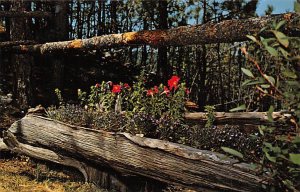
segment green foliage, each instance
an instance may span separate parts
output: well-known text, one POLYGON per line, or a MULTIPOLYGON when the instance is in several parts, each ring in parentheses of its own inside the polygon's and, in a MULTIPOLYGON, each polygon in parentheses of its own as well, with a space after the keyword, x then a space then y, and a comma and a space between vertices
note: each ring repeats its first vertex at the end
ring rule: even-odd
POLYGON ((227 153, 228 153, 232 155, 233 155, 242 159, 243 158, 243 154, 242 154, 239 152, 231 148, 225 147, 221 147, 221 149, 227 153))
POLYGON ((206 121, 205 127, 208 128, 212 127, 215 119, 214 111, 215 113, 215 108, 216 107, 207 105, 206 107, 205 105, 205 111, 207 114, 206 113, 207 119, 207 123, 206 121))
MULTIPOLYGON (((187 98, 186 88, 184 83, 179 83, 180 78, 174 75, 169 81, 167 86, 163 85, 155 86, 149 89, 145 88, 144 83, 145 79, 142 76, 139 81, 130 86, 126 83, 114 84, 111 82, 104 82, 91 86, 89 94, 78 89, 78 99, 81 106, 72 105, 63 103, 63 99, 60 90, 56 89, 55 91, 60 102, 60 105, 57 109, 52 107, 48 108, 48 116, 51 118, 77 125, 92 127, 126 131, 137 134, 142 134, 146 135, 153 134, 159 135, 160 138, 171 139, 178 139, 176 132, 182 125, 183 119, 184 105, 187 98), (118 115, 122 111, 126 112, 118 115), (117 120, 114 123, 113 119, 117 120)), ((181 137, 181 141, 185 140, 181 137)))
POLYGON ((263 156, 259 163, 265 174, 273 180, 273 187, 293 189, 299 188, 300 168, 300 152, 299 137, 294 135, 299 135, 300 103, 300 75, 297 69, 297 63, 299 63, 299 50, 300 38, 290 37, 286 36, 283 32, 279 31, 286 23, 284 20, 274 24, 271 29, 265 28, 264 31, 270 32, 275 36, 270 38, 248 36, 254 43, 250 44, 248 53, 244 48, 243 51, 252 67, 247 69, 241 69, 250 79, 246 80, 243 85, 253 87, 254 92, 261 99, 268 97, 271 102, 267 114, 269 121, 273 122, 272 112, 279 106, 286 111, 291 111, 292 115, 291 123, 293 128, 278 132, 278 128, 267 126, 260 126, 259 131, 263 139, 263 144, 262 148, 263 156), (259 62, 261 57, 267 58, 272 61, 272 65, 264 64, 259 62))

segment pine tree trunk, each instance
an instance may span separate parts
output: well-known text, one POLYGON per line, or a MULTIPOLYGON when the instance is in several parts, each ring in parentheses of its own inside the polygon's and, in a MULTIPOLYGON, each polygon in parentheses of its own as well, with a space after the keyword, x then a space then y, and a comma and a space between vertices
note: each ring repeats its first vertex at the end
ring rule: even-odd
MULTIPOLYGON (((11 62, 13 67, 14 77, 14 81, 13 90, 16 103, 21 109, 25 109, 29 107, 33 102, 33 93, 31 81, 31 69, 33 62, 33 57, 28 55, 23 55, 17 54, 12 56, 11 62)), ((30 38, 29 20, 25 18, 18 18, 16 19, 14 18, 10 20, 10 37, 12 41, 25 40, 30 38)), ((21 10, 25 11, 26 3, 17 1, 12 3, 12 11, 21 10)))

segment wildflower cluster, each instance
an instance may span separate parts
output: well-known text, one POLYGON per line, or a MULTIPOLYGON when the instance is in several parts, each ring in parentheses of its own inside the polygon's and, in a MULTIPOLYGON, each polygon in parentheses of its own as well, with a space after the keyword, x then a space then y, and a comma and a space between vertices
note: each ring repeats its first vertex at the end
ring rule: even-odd
MULTIPOLYGON (((175 138, 174 133, 183 123, 184 104, 187 99, 188 93, 184 83, 180 83, 180 78, 177 76, 172 76, 168 81, 168 85, 161 84, 150 88, 146 88, 143 78, 139 81, 130 85, 127 83, 119 83, 117 84, 110 81, 94 84, 90 89, 90 93, 84 92, 80 89, 78 89, 78 98, 82 109, 86 111, 84 114, 92 114, 92 116, 101 116, 101 122, 110 122, 109 120, 105 121, 104 118, 108 118, 119 113, 123 119, 126 119, 126 122, 122 122, 119 126, 122 130, 137 134, 152 135, 153 137, 166 138, 175 138)), ((97 120, 88 120, 89 123, 84 123, 90 127, 101 126, 97 120)), ((61 92, 57 89, 56 92, 60 101, 62 100, 61 92)), ((104 126, 112 126, 112 123, 104 123, 104 126)), ((59 107, 64 110, 64 106, 59 107)), ((59 117, 60 120, 65 118, 59 117)))

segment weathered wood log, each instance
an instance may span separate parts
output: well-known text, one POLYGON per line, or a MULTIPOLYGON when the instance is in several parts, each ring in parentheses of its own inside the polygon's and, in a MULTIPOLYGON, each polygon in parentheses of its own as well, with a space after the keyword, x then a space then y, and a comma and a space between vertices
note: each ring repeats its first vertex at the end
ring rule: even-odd
POLYGON ((226 20, 219 23, 212 23, 212 22, 201 25, 176 27, 178 28, 166 30, 145 31, 133 32, 129 32, 121 34, 115 34, 99 36, 80 40, 80 39, 68 41, 45 43, 45 44, 17 46, 12 49, 21 53, 31 52, 48 53, 56 51, 75 49, 97 49, 105 47, 112 47, 130 45, 141 45, 146 44, 154 46, 158 46, 171 45, 178 46, 195 44, 224 43, 243 41, 247 40, 246 35, 250 35, 261 32, 260 30, 276 20, 285 20, 287 23, 285 30, 290 36, 300 36, 300 28, 297 22, 298 14, 296 13, 288 13, 286 14, 276 15, 257 18, 253 18, 242 20, 226 20))
MULTIPOLYGON (((239 125, 243 124, 260 125, 281 125, 290 123, 291 117, 292 119, 292 114, 283 112, 273 112, 272 115, 273 120, 272 122, 268 120, 268 116, 267 112, 236 112, 232 113, 224 112, 214 112, 215 118, 215 119, 214 123, 219 124, 230 124, 239 125)), ((196 113, 186 113, 184 118, 188 121, 196 122, 199 124, 205 124, 207 120, 207 113, 198 112, 196 113)))
MULTIPOLYGON (((10 149, 19 149, 19 152, 25 153, 26 151, 19 147, 25 145, 43 149, 51 150, 60 155, 75 159, 80 159, 85 162, 90 162, 99 165, 110 167, 118 171, 123 174, 136 175, 147 177, 163 182, 185 186, 199 190, 204 188, 213 191, 227 190, 234 191, 259 191, 264 180, 262 176, 257 175, 255 171, 251 170, 247 164, 241 163, 237 160, 229 158, 221 154, 209 151, 201 150, 182 145, 160 140, 133 136, 127 133, 115 133, 69 125, 46 118, 32 115, 27 115, 22 119, 14 123, 5 134, 4 141, 10 149)), ((36 158, 52 161, 52 157, 48 157, 48 154, 40 152, 39 155, 35 155, 36 158)))
POLYGON ((19 45, 23 45, 36 44, 36 42, 31 40, 22 40, 18 41, 10 41, 0 42, 0 49, 3 48, 7 48, 13 46, 19 45))
POLYGON ((38 18, 48 18, 53 16, 54 15, 50 12, 40 11, 31 11, 33 12, 27 11, 0 11, 0 17, 12 17, 16 18, 21 17, 38 18))

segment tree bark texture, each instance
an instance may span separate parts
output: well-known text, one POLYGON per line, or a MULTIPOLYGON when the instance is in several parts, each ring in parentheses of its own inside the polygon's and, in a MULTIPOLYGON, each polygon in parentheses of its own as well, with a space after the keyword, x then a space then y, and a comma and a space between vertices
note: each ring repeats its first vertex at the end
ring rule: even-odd
POLYGON ((25 45, 14 47, 14 51, 25 52, 39 52, 43 54, 52 52, 73 49, 99 49, 105 47, 112 47, 130 45, 141 45, 146 44, 154 46, 163 46, 170 45, 179 46, 195 44, 224 43, 243 41, 248 40, 246 35, 251 35, 259 32, 264 27, 275 21, 286 20, 287 24, 285 30, 290 36, 300 36, 300 28, 297 22, 298 14, 296 13, 288 13, 286 14, 276 15, 257 18, 253 18, 242 20, 226 20, 219 23, 214 23, 210 22, 202 25, 188 26, 184 26, 166 30, 143 31, 135 32, 130 32, 119 34, 114 34, 92 37, 94 38, 83 39, 79 39, 68 41, 56 42, 34 45, 25 45))
MULTIPOLYGON (((236 112, 232 113, 224 112, 215 112, 214 115, 215 120, 214 123, 219 124, 223 124, 240 125, 244 124, 257 125, 284 125, 289 124, 291 119, 293 118, 292 114, 288 113, 280 112, 273 112, 272 115, 273 120, 272 122, 268 120, 268 116, 267 112, 236 112)), ((199 124, 205 124, 207 120, 207 113, 199 112, 195 113, 186 113, 184 118, 188 121, 196 122, 199 124)))
MULTIPOLYGON (((12 56, 12 60, 14 73, 14 84, 13 88, 15 99, 16 97, 16 102, 20 107, 22 109, 26 109, 31 105, 32 101, 32 94, 31 75, 31 66, 33 62, 33 56, 16 54, 12 56)), ((13 41, 25 40, 30 39, 29 19, 24 18, 10 19, 10 39, 13 41)), ((12 11, 21 10, 25 10, 26 6, 26 2, 18 1, 12 3, 12 11)))
POLYGON ((53 17, 53 14, 49 12, 41 11, 36 11, 32 12, 26 11, 20 11, 16 10, 18 11, 0 11, 0 17, 4 17, 17 18, 22 18, 26 17, 31 18, 44 18, 53 17))
POLYGON ((136 175, 151 178, 163 182, 171 184, 181 185, 198 190, 205 189, 209 191, 259 191, 264 178, 254 171, 250 169, 248 164, 242 163, 237 160, 226 157, 221 154, 209 151, 201 150, 182 145, 160 140, 140 137, 131 135, 127 133, 115 133, 69 125, 46 118, 33 115, 27 115, 22 119, 14 123, 4 134, 4 142, 10 149, 18 151, 22 153, 31 154, 26 152, 27 148, 34 147, 37 151, 32 153, 35 157, 60 163, 57 158, 65 157, 75 159, 81 159, 82 162, 89 162, 96 165, 109 167, 125 175, 136 175), (53 151, 56 155, 55 159, 50 155, 53 151), (26 150, 22 147, 26 145, 26 150))

